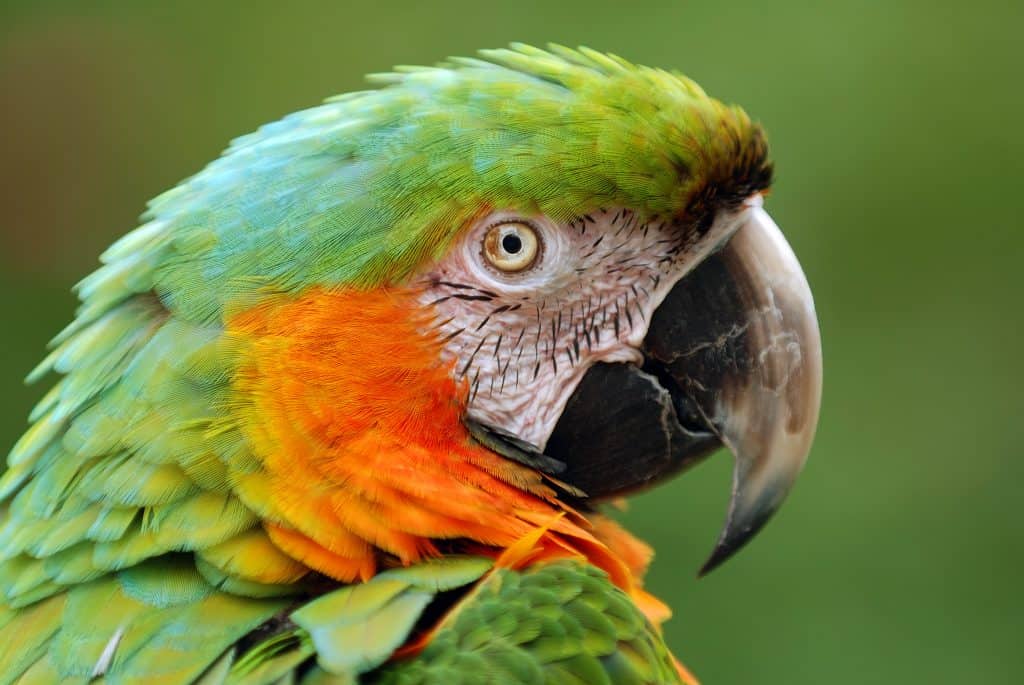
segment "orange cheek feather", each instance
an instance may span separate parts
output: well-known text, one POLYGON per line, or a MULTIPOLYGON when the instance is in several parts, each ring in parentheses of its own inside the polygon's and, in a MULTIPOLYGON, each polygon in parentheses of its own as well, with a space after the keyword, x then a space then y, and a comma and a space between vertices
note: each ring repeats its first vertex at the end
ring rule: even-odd
POLYGON ((272 514, 264 525, 272 541, 286 553, 319 572, 345 582, 371 578, 382 560, 407 564, 438 554, 437 540, 464 540, 464 550, 491 554, 509 565, 571 555, 585 557, 605 570, 622 589, 640 594, 634 578, 643 570, 613 551, 619 544, 605 545, 586 519, 564 506, 537 472, 496 455, 471 441, 461 421, 468 387, 453 380, 450 369, 440 363, 440 343, 431 333, 431 319, 410 290, 334 291, 313 288, 300 297, 273 301, 230 318, 228 331, 240 344, 240 362, 233 380, 233 411, 262 468, 262 473, 237 474, 236 483, 242 498, 264 499, 249 506, 272 514), (537 536, 527 552, 517 551, 516 543, 537 536), (514 559, 500 553, 511 547, 514 559))

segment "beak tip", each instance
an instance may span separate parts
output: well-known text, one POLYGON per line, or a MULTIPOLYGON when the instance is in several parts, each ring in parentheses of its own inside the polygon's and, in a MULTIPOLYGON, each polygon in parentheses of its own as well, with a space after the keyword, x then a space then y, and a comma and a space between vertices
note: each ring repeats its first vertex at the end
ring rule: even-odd
POLYGON ((734 520, 730 519, 711 554, 698 571, 697 577, 702 578, 719 567, 752 540, 774 513, 774 508, 762 512, 754 517, 745 519, 744 523, 738 526, 734 526, 734 520))
POLYGON ((731 556, 732 551, 717 545, 713 552, 700 568, 697 573, 697 579, 702 579, 717 568, 731 556))
POLYGON ((794 452, 785 451, 769 453, 770 458, 758 468, 758 462, 742 450, 734 451, 736 461, 733 477, 733 490, 725 523, 713 551, 698 573, 698 577, 703 577, 730 558, 754 538, 780 508, 791 490, 807 456, 807 449, 802 447, 794 452), (774 465, 774 468, 764 468, 765 463, 774 465))

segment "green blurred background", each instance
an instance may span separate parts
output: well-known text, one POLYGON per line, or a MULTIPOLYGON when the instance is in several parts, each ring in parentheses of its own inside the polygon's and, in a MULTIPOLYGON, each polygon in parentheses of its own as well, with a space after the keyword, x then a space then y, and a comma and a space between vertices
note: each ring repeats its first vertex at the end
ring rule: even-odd
POLYGON ((699 583, 694 576, 724 516, 731 462, 723 455, 633 504, 626 520, 659 550, 649 585, 677 609, 666 635, 675 650, 708 685, 740 683, 1022 683, 1024 520, 1019 502, 1024 481, 1022 371, 1024 233, 1018 203, 1024 178, 1024 55, 1021 48, 1024 3, 981 0, 945 8, 928 1, 818 3, 731 0, 726 2, 390 2, 376 7, 323 1, 216 3, 6 2, 0 9, 0 303, 4 319, 0 350, 0 443, 13 444, 40 389, 20 383, 74 307, 69 286, 94 267, 97 253, 133 224, 145 201, 214 158, 230 138, 329 95, 363 86, 361 74, 519 41, 585 44, 641 63, 682 69, 718 97, 743 104, 769 131, 779 176, 768 206, 799 254, 815 293, 824 338, 826 382, 819 436, 807 469, 780 515, 740 557, 699 583))

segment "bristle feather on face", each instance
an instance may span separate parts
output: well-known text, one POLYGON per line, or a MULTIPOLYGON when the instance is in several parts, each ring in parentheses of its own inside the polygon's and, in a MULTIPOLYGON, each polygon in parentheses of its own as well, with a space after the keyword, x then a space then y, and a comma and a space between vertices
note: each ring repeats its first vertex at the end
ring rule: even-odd
POLYGON ((441 357, 452 365, 454 379, 468 384, 467 415, 473 420, 506 433, 542 452, 563 407, 587 370, 597 362, 642 362, 639 348, 654 310, 676 283, 734 231, 743 212, 723 210, 707 227, 686 218, 645 216, 629 208, 599 209, 564 222, 502 210, 477 219, 454 243, 446 257, 420 277, 424 290, 419 302, 436 314, 431 329, 441 337, 441 357), (503 222, 534 226, 541 252, 531 268, 504 274, 487 263, 482 248, 490 228, 503 222))

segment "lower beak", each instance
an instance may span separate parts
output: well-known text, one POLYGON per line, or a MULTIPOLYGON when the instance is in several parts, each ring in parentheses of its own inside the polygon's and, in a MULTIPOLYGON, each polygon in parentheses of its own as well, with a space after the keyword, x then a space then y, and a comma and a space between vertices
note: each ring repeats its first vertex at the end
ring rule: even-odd
POLYGON ((701 575, 722 563, 753 537, 781 505, 806 460, 816 428, 821 396, 822 366, 820 338, 810 290, 794 254, 770 216, 761 207, 749 207, 746 220, 728 243, 675 285, 653 316, 643 347, 644 367, 622 364, 597 364, 588 371, 569 401, 547 444, 546 454, 567 464, 559 478, 597 499, 638 490, 693 465, 723 444, 735 455, 732 494, 725 525, 701 575))

